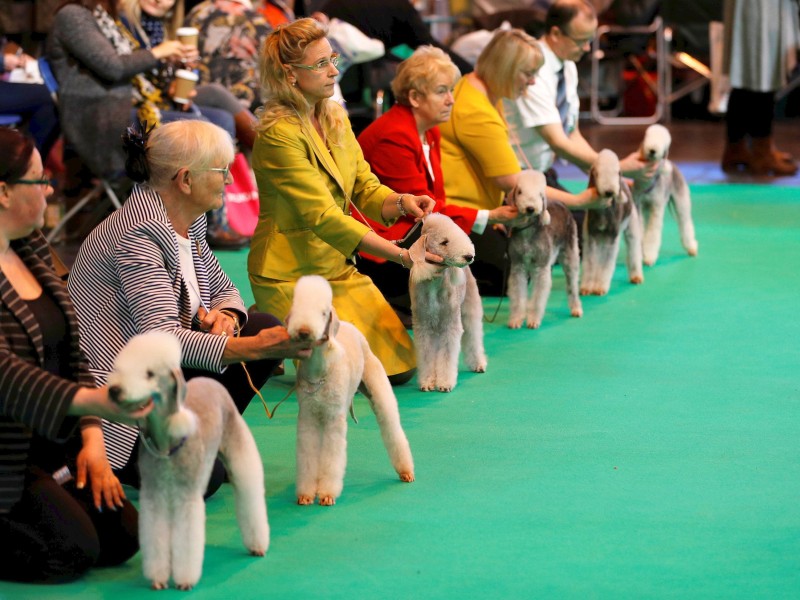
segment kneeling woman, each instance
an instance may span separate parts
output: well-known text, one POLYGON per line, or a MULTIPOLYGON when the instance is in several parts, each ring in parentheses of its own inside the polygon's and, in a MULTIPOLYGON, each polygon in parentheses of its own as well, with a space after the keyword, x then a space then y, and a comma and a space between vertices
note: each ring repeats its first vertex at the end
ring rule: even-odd
POLYGON ((54 192, 44 174, 41 157, 32 140, 14 130, 0 127, 0 579, 48 584, 74 580, 93 566, 117 565, 129 559, 138 549, 136 509, 130 504, 106 460, 99 417, 136 423, 148 410, 131 413, 110 400, 105 388, 94 389, 93 380, 79 347, 77 319, 65 285, 55 271, 49 247, 39 229, 43 224, 47 196, 54 192))
MULTIPOLYGON (((199 375, 216 378, 228 389, 241 414, 253 398, 253 387, 260 389, 282 358, 310 355, 310 346, 289 341, 286 330, 272 314, 248 314, 238 291, 222 269, 206 241, 206 212, 222 206, 225 184, 233 181, 228 171, 235 152, 229 133, 205 121, 187 120, 164 124, 148 135, 129 130, 125 140, 128 176, 138 183, 123 207, 104 220, 82 244, 68 282, 79 318, 82 345, 96 379, 106 381, 116 355, 132 336, 154 330, 173 332, 181 341, 183 370, 187 379, 199 375), (248 374, 239 363, 247 362, 248 374)), ((104 426, 112 466, 120 470, 127 465, 136 441, 136 430, 108 423, 104 426)), ((209 487, 210 492, 220 483, 223 474, 218 467, 209 487)), ((133 473, 123 471, 124 481, 137 482, 133 473)))
POLYGON ((312 19, 301 19, 274 31, 265 42, 262 59, 262 82, 267 102, 262 110, 252 160, 260 194, 261 214, 251 245, 248 264, 251 284, 259 309, 286 316, 291 306, 295 281, 305 274, 317 274, 328 280, 333 288, 335 308, 341 320, 352 322, 364 334, 395 385, 410 380, 415 366, 412 340, 394 312, 370 279, 357 271, 351 259, 358 250, 410 267, 407 249, 402 251, 351 216, 356 210, 387 225, 406 213, 417 219, 430 212, 435 203, 430 197, 395 192, 380 183, 365 161, 343 108, 332 101, 338 58, 333 52, 322 25, 312 19))

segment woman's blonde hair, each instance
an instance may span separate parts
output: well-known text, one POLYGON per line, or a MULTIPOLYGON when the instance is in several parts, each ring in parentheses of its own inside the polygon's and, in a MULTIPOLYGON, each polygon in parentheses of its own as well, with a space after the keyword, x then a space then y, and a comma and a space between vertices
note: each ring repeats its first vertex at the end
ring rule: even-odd
MULTIPOLYGON (((147 35, 142 28, 142 14, 140 0, 119 0, 118 4, 120 16, 124 17, 139 36, 148 39, 147 35)), ((176 39, 176 33, 178 28, 182 26, 185 14, 184 0, 176 0, 171 10, 167 12, 163 18, 165 33, 165 40, 172 40, 176 39)))
POLYGON ((478 57, 475 70, 476 75, 484 82, 489 89, 491 95, 497 98, 507 98, 512 99, 516 96, 515 83, 515 77, 533 58, 536 71, 544 64, 544 56, 538 42, 531 36, 520 29, 498 30, 478 57))
POLYGON ((461 76, 459 69, 442 49, 433 46, 427 45, 418 47, 413 54, 399 65, 394 79, 391 84, 392 91, 398 103, 405 106, 410 106, 409 95, 413 89, 424 95, 432 91, 438 76, 443 75, 451 77, 453 86, 461 76))
POLYGON ((146 160, 149 172, 149 182, 154 188, 165 187, 180 168, 185 167, 191 170, 200 170, 230 164, 234 159, 235 147, 229 134, 223 129, 207 121, 185 119, 166 123, 157 128, 150 133, 145 146, 146 160))
MULTIPOLYGON (((298 88, 289 83, 288 67, 293 64, 302 64, 303 55, 310 44, 325 38, 327 31, 324 25, 311 18, 303 18, 288 24, 280 26, 266 38, 261 55, 261 80, 263 95, 267 99, 263 107, 258 110, 259 122, 256 129, 262 131, 268 129, 282 118, 301 119, 308 111, 308 103, 298 88)), ((334 144, 339 143, 345 130, 344 110, 337 110, 338 105, 332 100, 325 98, 315 104, 314 112, 327 138, 334 144)))

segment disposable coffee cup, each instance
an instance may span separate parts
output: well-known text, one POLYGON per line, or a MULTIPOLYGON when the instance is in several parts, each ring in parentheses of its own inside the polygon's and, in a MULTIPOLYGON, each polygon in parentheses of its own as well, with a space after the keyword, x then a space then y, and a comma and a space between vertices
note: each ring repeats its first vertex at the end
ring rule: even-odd
POLYGON ((184 104, 190 102, 189 96, 194 89, 199 79, 198 75, 192 71, 181 69, 175 70, 175 77, 176 85, 172 100, 177 103, 184 104))
POLYGON ((197 48, 198 43, 199 29, 192 27, 180 27, 176 33, 177 37, 180 42, 186 45, 190 45, 197 48))

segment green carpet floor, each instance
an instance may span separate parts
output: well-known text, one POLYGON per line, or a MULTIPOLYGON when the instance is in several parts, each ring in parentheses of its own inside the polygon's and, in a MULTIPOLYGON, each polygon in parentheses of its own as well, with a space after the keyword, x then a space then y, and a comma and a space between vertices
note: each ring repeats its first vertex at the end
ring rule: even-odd
MULTIPOLYGON (((507 299, 484 334, 490 363, 487 374, 463 373, 451 394, 420 393, 410 384, 397 390, 402 418, 415 457, 417 482, 403 485, 394 475, 363 396, 355 401, 359 424, 349 425, 349 459, 344 493, 335 507, 297 507, 293 496, 296 400, 290 397, 269 423, 257 400, 245 414, 264 456, 272 543, 265 559, 247 557, 237 534, 230 485, 209 501, 204 576, 190 598, 409 598, 800 598, 800 319, 800 192, 795 188, 731 185, 693 187, 694 214, 700 247, 698 258, 688 258, 680 247, 674 221, 668 216, 660 262, 647 270, 643 286, 630 286, 620 262, 608 297, 584 299, 584 318, 570 319, 559 269, 541 330, 507 330, 507 299)), ((0 598, 138 600, 149 593, 138 556, 121 568, 94 571, 78 583, 54 587, 0 584, 0 598)), ((222 254, 223 265, 250 301, 243 252, 222 254)), ((272 405, 290 388, 291 373, 268 384, 265 394, 272 405)), ((485 298, 485 312, 491 317, 499 299, 485 298)), ((173 589, 158 597, 179 597, 173 589)))

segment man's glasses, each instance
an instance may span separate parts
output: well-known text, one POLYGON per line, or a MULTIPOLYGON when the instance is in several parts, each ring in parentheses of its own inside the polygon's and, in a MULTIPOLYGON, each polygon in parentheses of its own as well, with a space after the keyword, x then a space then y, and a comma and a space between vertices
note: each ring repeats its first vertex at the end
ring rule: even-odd
POLYGON ((594 35, 590 37, 586 38, 576 38, 570 35, 562 30, 563 35, 568 38, 572 41, 580 48, 582 48, 587 45, 591 45, 594 40, 594 35))
POLYGON ((38 185, 46 187, 51 185, 51 180, 48 178, 43 178, 39 179, 19 179, 6 182, 10 185, 22 184, 23 185, 38 185))
POLYGON ((290 64, 290 66, 316 72, 320 72, 326 70, 331 65, 338 67, 340 59, 339 53, 334 53, 328 58, 322 59, 314 64, 313 65, 295 64, 290 64))

